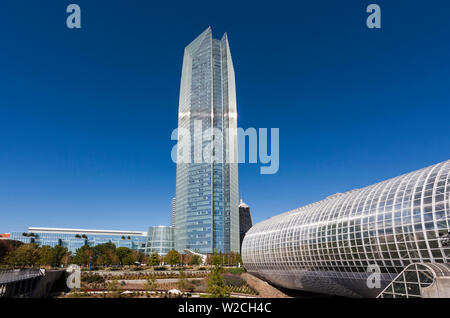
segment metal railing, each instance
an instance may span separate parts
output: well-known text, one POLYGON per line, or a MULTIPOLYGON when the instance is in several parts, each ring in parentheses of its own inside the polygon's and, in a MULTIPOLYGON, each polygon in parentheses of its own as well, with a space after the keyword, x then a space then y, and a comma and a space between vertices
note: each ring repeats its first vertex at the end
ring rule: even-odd
POLYGON ((45 270, 41 269, 8 269, 6 270, 0 270, 0 284, 5 284, 18 281, 29 279, 37 277, 44 276, 45 274, 45 270))

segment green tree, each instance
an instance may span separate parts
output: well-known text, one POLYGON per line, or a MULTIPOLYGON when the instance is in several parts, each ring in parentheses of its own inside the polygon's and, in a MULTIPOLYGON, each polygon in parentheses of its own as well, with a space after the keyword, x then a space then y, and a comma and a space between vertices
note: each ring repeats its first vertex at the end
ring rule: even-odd
POLYGON ((10 254, 16 249, 20 246, 24 244, 23 243, 18 241, 12 240, 0 240, 0 264, 6 264, 7 262, 7 258, 8 254, 10 254))
POLYGON ((202 259, 199 255, 195 255, 195 254, 191 256, 189 264, 192 265, 200 265, 202 263, 202 259))
POLYGON ((87 245, 85 245, 75 251, 77 252, 73 258, 73 262, 76 264, 81 265, 88 265, 91 257, 92 259, 94 255, 94 253, 91 247, 87 245))
POLYGON ((97 255, 97 257, 93 256, 95 257, 95 264, 100 265, 119 265, 120 263, 119 259, 116 254, 114 250, 108 250, 103 253, 97 255))
POLYGON ((137 259, 136 258, 136 254, 130 249, 126 247, 120 247, 115 250, 115 251, 119 260, 122 265, 130 265, 134 264, 137 259))
POLYGON ((135 260, 141 263, 148 263, 148 257, 144 254, 146 253, 140 252, 133 250, 133 256, 135 260))
POLYGON ((55 255, 53 250, 50 246, 46 245, 39 248, 39 264, 42 265, 49 265, 53 266, 53 265, 55 262, 55 255))
POLYGON ((223 262, 223 258, 222 253, 217 253, 216 249, 213 254, 214 255, 210 255, 209 260, 209 264, 212 265, 218 266, 222 264, 223 262))
POLYGON ((124 265, 131 265, 135 264, 136 260, 136 258, 134 254, 133 253, 129 255, 125 256, 121 263, 124 265))
POLYGON ((210 263, 216 265, 220 264, 223 265, 232 265, 237 266, 238 264, 242 264, 242 261, 241 256, 239 253, 231 252, 223 254, 219 253, 215 253, 210 259, 210 263))
POLYGON ((70 253, 67 248, 60 245, 57 245, 53 247, 54 261, 53 266, 60 266, 62 263, 63 257, 68 253, 70 253))
POLYGON ((95 264, 102 265, 118 265, 120 262, 119 258, 116 253, 116 248, 114 244, 110 242, 107 243, 101 244, 100 244, 93 247, 93 257, 95 264))
POLYGON ((223 271, 221 267, 216 265, 211 272, 208 279, 206 291, 209 293, 211 298, 227 298, 231 295, 228 288, 225 284, 223 277, 223 271))
POLYGON ((15 266, 34 266, 39 264, 40 257, 39 248, 37 244, 32 243, 30 244, 24 244, 20 246, 16 249, 11 252, 7 257, 7 264, 15 266))
POLYGON ((181 263, 181 254, 176 251, 177 250, 171 249, 167 254, 164 259, 166 260, 164 261, 170 265, 176 265, 181 263))
POLYGON ((158 253, 154 252, 150 255, 148 263, 151 266, 155 266, 159 265, 160 261, 158 253))
POLYGON ((61 260, 61 264, 65 265, 63 266, 68 266, 68 265, 73 263, 73 256, 72 258, 71 252, 67 252, 62 258, 61 260))
POLYGON ((63 257, 67 252, 67 248, 57 245, 56 246, 52 248, 46 245, 39 248, 39 264, 42 265, 56 266, 60 266, 63 257))

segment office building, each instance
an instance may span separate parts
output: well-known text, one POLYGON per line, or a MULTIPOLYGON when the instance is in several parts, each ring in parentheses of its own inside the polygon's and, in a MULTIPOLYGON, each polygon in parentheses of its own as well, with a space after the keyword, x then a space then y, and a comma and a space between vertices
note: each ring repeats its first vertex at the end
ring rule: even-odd
POLYGON ((94 246, 110 242, 117 247, 126 247, 141 252, 145 252, 145 249, 147 233, 138 231, 97 230, 87 229, 53 228, 33 227, 29 227, 27 232, 11 232, 10 239, 20 241, 24 243, 35 243, 41 246, 47 245, 52 247, 59 245, 65 247, 74 254, 77 249, 85 245, 94 246))
POLYGON ((174 227, 175 222, 175 218, 176 202, 176 198, 173 198, 172 201, 172 205, 171 222, 171 226, 174 227))
POLYGON ((252 220, 251 216, 250 209, 247 204, 243 203, 242 198, 239 205, 239 223, 240 243, 240 247, 242 247, 242 243, 245 236, 245 235, 252 226, 252 220))
POLYGON ((185 48, 183 61, 179 105, 176 184, 176 203, 174 228, 175 248, 181 252, 187 249, 196 250, 202 253, 211 253, 215 250, 222 252, 239 251, 238 177, 237 154, 237 138, 232 132, 237 130, 237 114, 234 70, 227 35, 220 40, 212 38, 212 29, 208 28, 185 48), (190 144, 187 149, 180 150, 180 135, 183 130, 189 132, 190 144), (203 151, 209 148, 209 155, 203 151))

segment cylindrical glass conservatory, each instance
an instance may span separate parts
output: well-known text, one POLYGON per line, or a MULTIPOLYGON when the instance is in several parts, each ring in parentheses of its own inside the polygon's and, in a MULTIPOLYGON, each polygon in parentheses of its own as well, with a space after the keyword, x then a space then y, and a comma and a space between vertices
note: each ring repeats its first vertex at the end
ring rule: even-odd
POLYGON ((441 243, 450 230, 450 160, 363 188, 331 196, 323 200, 273 217, 253 226, 245 236, 242 248, 242 256, 245 267, 249 272, 282 287, 336 295, 356 297, 375 297, 410 263, 447 263, 450 253, 450 248, 441 243), (379 270, 380 284, 374 286, 366 282, 373 278, 373 272, 379 270))

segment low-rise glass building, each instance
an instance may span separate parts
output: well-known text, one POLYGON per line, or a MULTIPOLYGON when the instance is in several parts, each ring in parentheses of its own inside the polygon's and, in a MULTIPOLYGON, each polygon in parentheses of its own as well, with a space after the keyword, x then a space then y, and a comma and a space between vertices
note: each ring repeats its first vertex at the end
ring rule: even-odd
POLYGON ((162 256, 166 255, 171 249, 174 249, 173 227, 169 226, 165 226, 161 225, 162 226, 154 226, 149 228, 147 234, 146 246, 145 250, 147 255, 149 255, 154 252, 155 252, 162 256))
POLYGON ((26 243, 36 243, 42 246, 47 245, 52 247, 59 245, 65 247, 74 254, 76 250, 85 245, 94 246, 110 242, 114 244, 117 247, 126 247, 141 252, 145 252, 145 249, 147 233, 138 231, 97 230, 83 229, 53 228, 29 227, 27 232, 11 232, 10 239, 20 241, 26 243))
POLYGON ((253 226, 247 233, 243 241, 242 252, 243 263, 249 272, 282 287, 321 293, 355 297, 376 297, 401 272, 409 265, 415 263, 449 263, 450 248, 447 243, 450 227, 450 160, 360 189, 334 195, 315 203, 272 217, 253 226), (379 285, 369 281, 379 276, 379 285))

